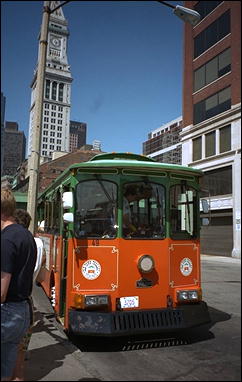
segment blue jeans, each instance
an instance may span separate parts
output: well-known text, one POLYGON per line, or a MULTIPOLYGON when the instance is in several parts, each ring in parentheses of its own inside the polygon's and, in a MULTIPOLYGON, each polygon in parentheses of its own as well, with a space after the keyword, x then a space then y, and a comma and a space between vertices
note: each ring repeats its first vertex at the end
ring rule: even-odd
POLYGON ((27 301, 22 301, 20 302, 9 302, 1 304, 1 378, 11 377, 15 366, 17 355, 18 350, 18 346, 21 340, 27 331, 30 325, 30 310, 29 305, 27 301))

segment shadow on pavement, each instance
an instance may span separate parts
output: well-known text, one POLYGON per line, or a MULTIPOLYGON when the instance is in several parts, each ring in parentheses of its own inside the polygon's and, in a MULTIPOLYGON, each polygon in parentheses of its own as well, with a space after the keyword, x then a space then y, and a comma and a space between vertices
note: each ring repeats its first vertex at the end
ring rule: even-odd
MULTIPOLYGON (((34 315, 36 323, 32 331, 35 338, 31 340, 34 341, 34 348, 28 351, 25 363, 25 381, 39 381, 52 371, 61 367, 64 369, 64 364, 66 356, 70 354, 75 349, 64 336, 59 335, 56 327, 50 320, 45 318, 45 314, 37 311, 34 315), (69 349, 71 345, 73 349, 69 349)), ((63 381, 68 380, 63 372, 63 381)))

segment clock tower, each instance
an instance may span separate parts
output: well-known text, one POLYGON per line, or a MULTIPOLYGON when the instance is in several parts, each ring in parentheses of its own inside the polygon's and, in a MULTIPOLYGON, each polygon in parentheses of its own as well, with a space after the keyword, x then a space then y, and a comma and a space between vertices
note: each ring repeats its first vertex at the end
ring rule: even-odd
MULTIPOLYGON (((45 83, 43 107, 42 126, 40 162, 53 160, 53 152, 69 152, 70 111, 71 101, 71 87, 72 79, 67 58, 67 44, 69 33, 67 26, 68 24, 64 16, 62 8, 58 8, 56 11, 50 14, 48 33, 48 39, 45 74, 45 83)), ((31 104, 29 128, 28 149, 28 157, 31 153, 33 126, 34 119, 35 105, 36 71, 31 85, 32 90, 31 99, 31 104)), ((54 10, 60 3, 60 1, 50 1, 50 8, 54 10)))

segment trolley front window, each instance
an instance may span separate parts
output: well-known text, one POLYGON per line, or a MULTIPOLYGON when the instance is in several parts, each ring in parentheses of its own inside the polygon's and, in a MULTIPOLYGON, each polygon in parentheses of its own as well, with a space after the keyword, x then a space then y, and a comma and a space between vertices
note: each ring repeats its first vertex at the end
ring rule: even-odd
POLYGON ((123 237, 127 239, 161 239, 165 237, 165 188, 161 185, 150 182, 140 182, 126 183, 123 188, 123 223, 122 227, 123 231, 123 237))
POLYGON ((198 199, 196 190, 188 186, 184 185, 176 185, 171 187, 170 192, 170 229, 171 237, 177 239, 191 239, 197 235, 197 207, 198 199))
POLYGON ((76 209, 74 223, 75 221, 75 235, 79 238, 85 237, 102 238, 115 238, 117 229, 117 185, 111 182, 100 179, 95 180, 85 181, 79 183, 76 188, 76 209))

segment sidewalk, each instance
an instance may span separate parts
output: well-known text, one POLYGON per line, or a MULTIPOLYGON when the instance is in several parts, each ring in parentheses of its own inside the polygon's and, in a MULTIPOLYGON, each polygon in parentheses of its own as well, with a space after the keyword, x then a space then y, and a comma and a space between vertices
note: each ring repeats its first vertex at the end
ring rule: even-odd
POLYGON ((25 381, 82 381, 86 380, 93 381, 98 380, 87 371, 83 366, 81 358, 83 353, 71 343, 70 343, 61 326, 55 319, 52 308, 44 292, 41 287, 34 286, 33 291, 33 296, 35 311, 35 324, 31 338, 25 363, 25 381))
POLYGON ((221 256, 205 254, 201 254, 201 261, 216 261, 226 263, 230 263, 241 264, 241 260, 240 258, 236 258, 221 256))

